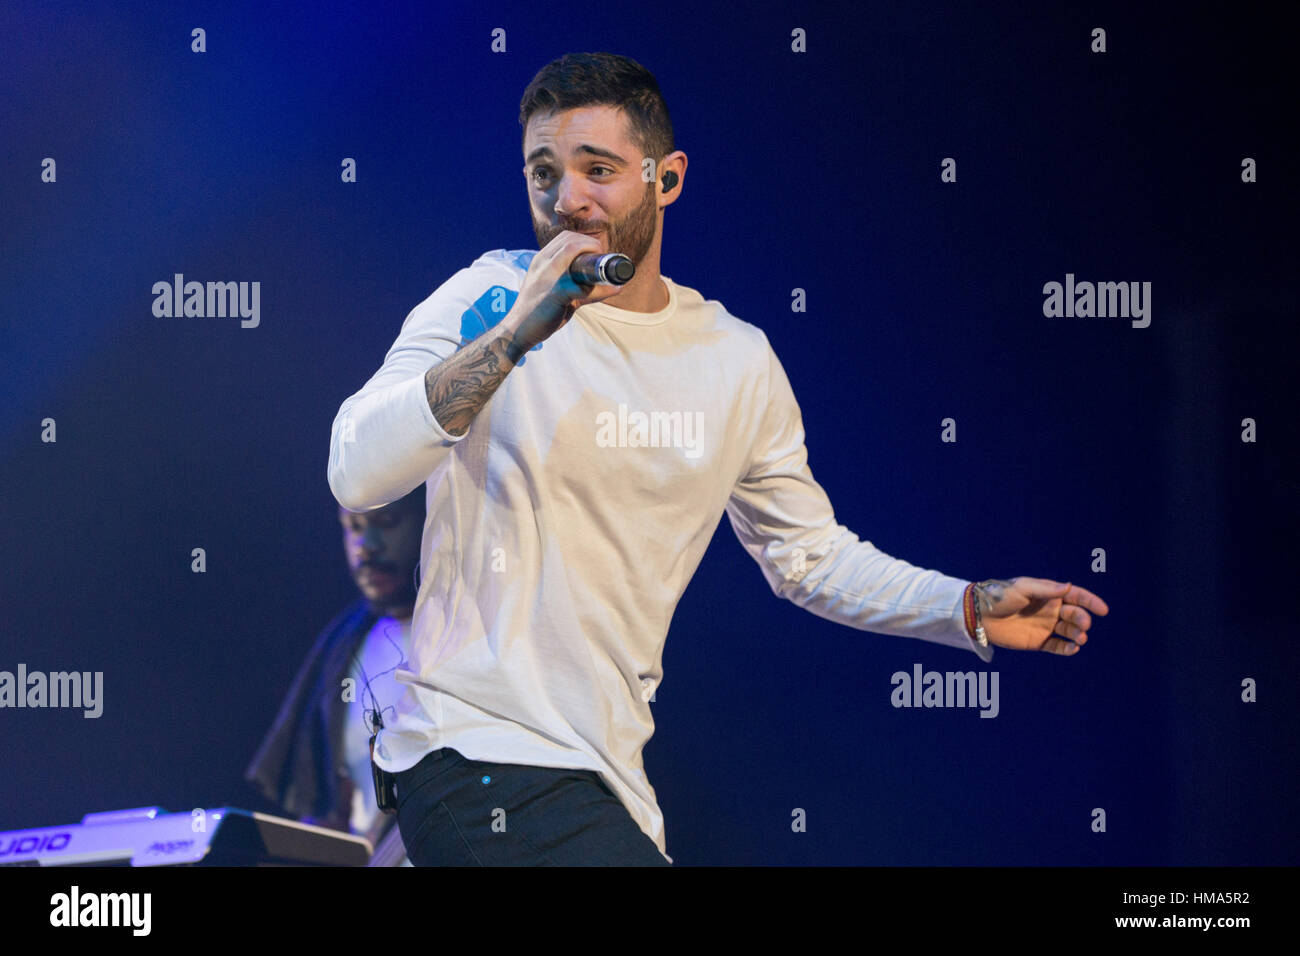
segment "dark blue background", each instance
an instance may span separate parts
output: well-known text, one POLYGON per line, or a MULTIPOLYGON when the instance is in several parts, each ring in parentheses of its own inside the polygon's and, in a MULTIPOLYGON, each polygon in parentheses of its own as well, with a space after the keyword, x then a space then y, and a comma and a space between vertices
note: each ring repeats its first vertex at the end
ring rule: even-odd
POLYGON ((658 76, 689 163, 681 199, 666 212, 662 271, 765 330, 802 406, 812 469, 847 526, 893 555, 967 579, 1035 575, 1084 584, 1110 602, 1077 658, 998 651, 1001 715, 890 707, 893 671, 977 669, 973 654, 833 625, 775 598, 725 522, 674 616, 645 764, 666 816, 667 848, 678 863, 1295 864, 1295 408, 1295 154, 1282 148, 1295 118, 1294 50, 1279 24, 1241 4, 1134 13, 1127 4, 880 9, 679 4, 293 4, 22 4, 0 8, 0 274, 4 394, 0 422, 4 610, 0 669, 103 670, 105 712, 0 710, 0 830, 71 822, 92 810, 256 804, 240 776, 316 632, 353 596, 325 467, 335 411, 378 367, 409 309, 488 248, 535 248, 520 168, 519 95, 538 68, 566 51, 603 50, 633 56, 658 76), (203 280, 261 281, 262 326, 244 331, 235 319, 155 319, 151 286, 177 272, 203 280), (1153 321, 1044 318, 1042 285, 1077 279, 1152 281, 1153 321), (1092 27, 1107 28, 1109 52, 1089 52, 1092 27), (359 182, 340 183, 341 158, 357 158, 359 182), (1258 160, 1259 183, 1239 181, 1243 156, 1258 160), (957 158, 958 183, 940 183, 940 160, 957 158), (1259 681, 1259 703, 1240 702, 1242 678, 1259 681), (58 160, 58 184, 39 181, 45 156, 58 160), (807 30, 808 53, 789 52, 792 28, 807 30), (1240 442, 1242 418, 1258 420, 1258 443, 1240 442), (190 53, 192 27, 206 28, 208 52, 190 53), (808 312, 790 312, 791 288, 807 289, 808 312), (190 573, 193 547, 207 549, 207 574, 190 573), (43 417, 57 419, 57 444, 39 441, 43 417), (506 29, 508 53, 489 52, 493 28, 506 29), (1092 808, 1108 811, 1107 833, 1090 832, 1092 808), (947 416, 958 420, 957 444, 938 440, 947 416), (807 810, 807 833, 790 832, 793 807, 807 810), (1107 550, 1107 573, 1089 571, 1096 547, 1107 550))

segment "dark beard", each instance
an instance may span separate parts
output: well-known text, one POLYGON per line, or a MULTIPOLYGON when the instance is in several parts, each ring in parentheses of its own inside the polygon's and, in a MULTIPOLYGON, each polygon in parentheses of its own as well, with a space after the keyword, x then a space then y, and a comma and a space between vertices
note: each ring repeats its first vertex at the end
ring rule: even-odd
MULTIPOLYGON (((596 227, 607 231, 607 249, 611 252, 619 252, 629 257, 635 265, 639 266, 653 244, 657 215, 657 207, 653 184, 646 184, 649 186, 641 203, 621 220, 596 227)), ((560 232, 570 230, 580 232, 592 227, 592 223, 580 220, 562 219, 559 225, 553 226, 533 219, 533 226, 539 249, 543 248, 560 232)))

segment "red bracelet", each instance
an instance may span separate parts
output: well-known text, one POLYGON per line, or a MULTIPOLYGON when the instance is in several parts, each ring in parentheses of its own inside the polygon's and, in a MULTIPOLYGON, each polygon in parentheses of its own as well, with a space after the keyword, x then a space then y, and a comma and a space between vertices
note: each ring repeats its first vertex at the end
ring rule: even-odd
POLYGON ((976 631, 974 608, 974 583, 970 583, 966 588, 963 595, 964 617, 968 635, 973 640, 975 640, 975 629, 976 631))
POLYGON ((968 586, 964 595, 964 604, 965 620, 968 632, 975 644, 981 647, 988 647, 989 643, 976 602, 975 591, 976 585, 973 583, 968 586))

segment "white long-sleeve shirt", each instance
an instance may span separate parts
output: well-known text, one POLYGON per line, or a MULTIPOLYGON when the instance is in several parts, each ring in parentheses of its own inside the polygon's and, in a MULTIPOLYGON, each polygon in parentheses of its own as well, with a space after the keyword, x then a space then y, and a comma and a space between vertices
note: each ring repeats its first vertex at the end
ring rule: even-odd
POLYGON ((328 480, 338 502, 354 512, 375 509, 426 483, 427 514, 421 549, 422 575, 413 617, 411 670, 397 673, 407 690, 376 744, 376 762, 391 773, 411 767, 432 750, 450 746, 470 759, 597 771, 668 860, 661 810, 643 768, 642 749, 655 729, 649 702, 662 678, 662 653, 671 617, 724 512, 776 595, 849 627, 970 649, 987 662, 993 653, 967 636, 961 598, 968 582, 892 558, 836 522, 830 501, 807 467, 801 414, 785 373, 762 331, 665 276, 669 304, 656 313, 630 312, 605 301, 586 305, 510 372, 462 437, 451 437, 437 422, 426 399, 424 374, 510 311, 535 250, 491 250, 457 273, 411 311, 379 371, 340 407, 332 429, 328 480))

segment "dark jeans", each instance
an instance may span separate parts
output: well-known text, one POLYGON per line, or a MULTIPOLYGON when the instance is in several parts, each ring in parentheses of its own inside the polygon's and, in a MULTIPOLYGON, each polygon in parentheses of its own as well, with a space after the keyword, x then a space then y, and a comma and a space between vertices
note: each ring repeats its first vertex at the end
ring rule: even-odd
POLYGON ((620 866, 670 865, 596 771, 552 768, 471 760, 449 747, 428 753, 417 765, 396 774, 399 829, 411 863, 416 866, 556 865, 561 866, 607 865, 620 866))

